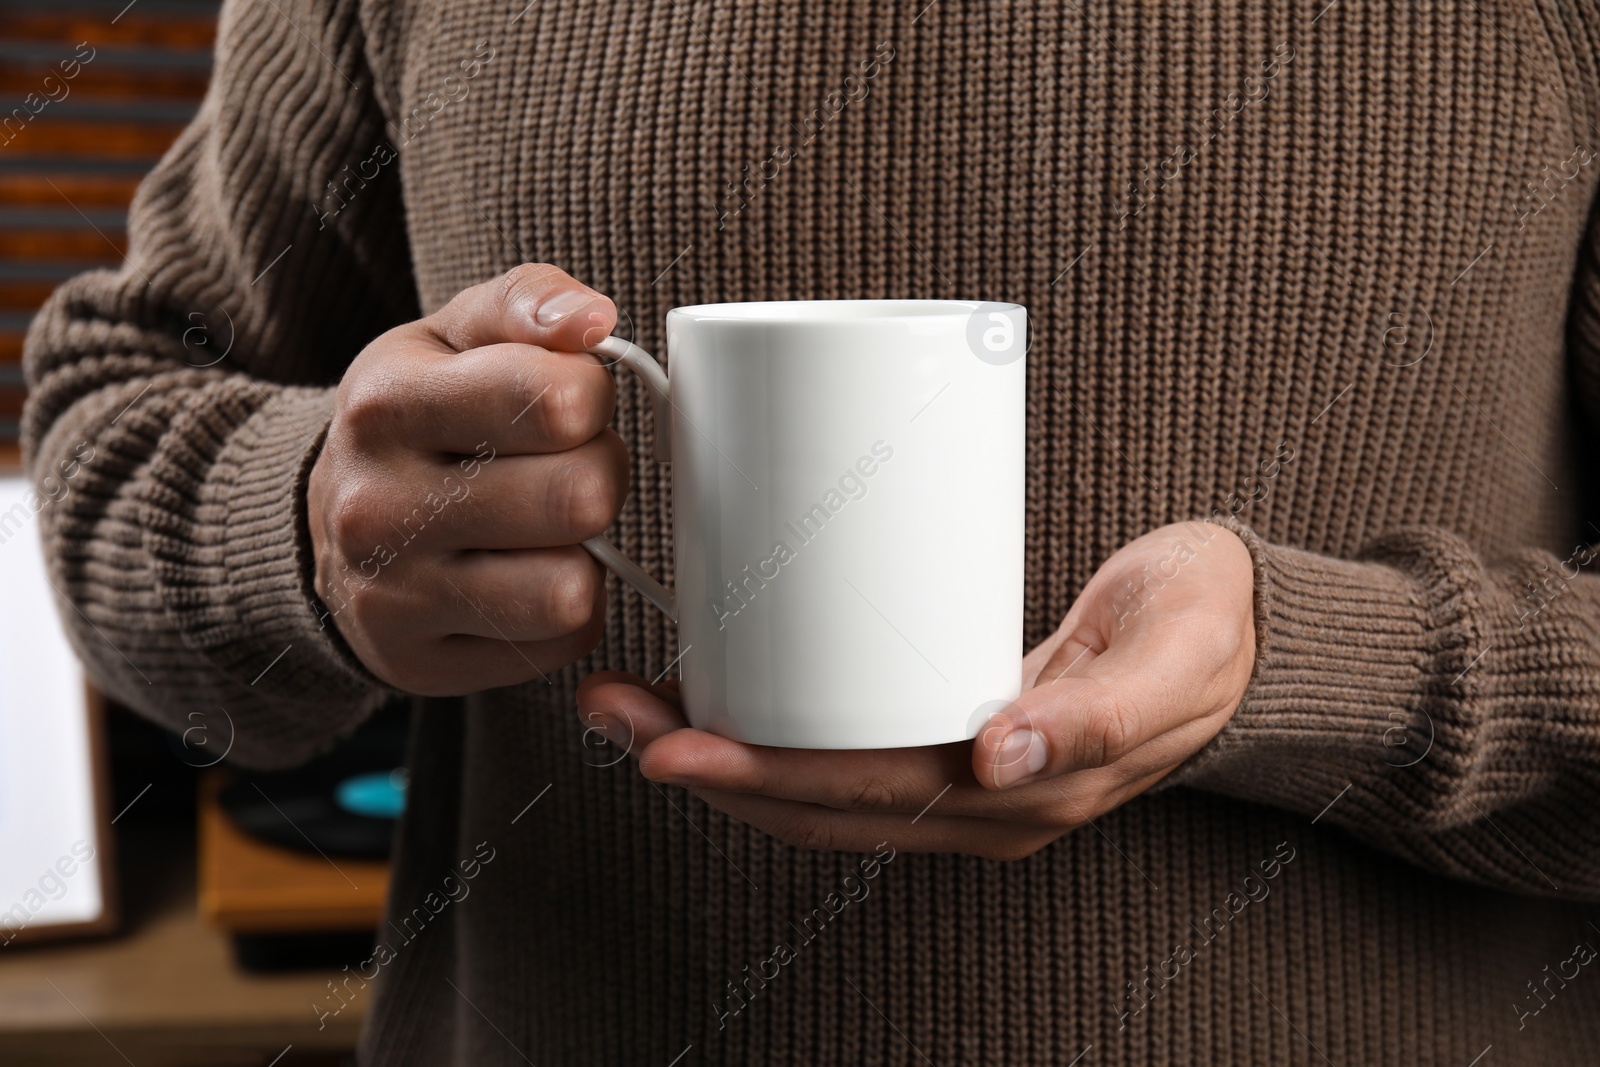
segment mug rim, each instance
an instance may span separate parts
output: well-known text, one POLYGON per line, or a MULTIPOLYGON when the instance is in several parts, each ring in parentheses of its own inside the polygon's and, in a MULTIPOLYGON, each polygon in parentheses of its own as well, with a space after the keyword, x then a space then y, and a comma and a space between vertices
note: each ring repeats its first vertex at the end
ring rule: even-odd
POLYGON ((1011 302, 947 299, 873 298, 866 299, 752 301, 721 302, 675 307, 667 314, 698 322, 735 322, 760 325, 878 322, 923 320, 947 317, 966 319, 980 309, 1026 311, 1022 305, 1011 302))

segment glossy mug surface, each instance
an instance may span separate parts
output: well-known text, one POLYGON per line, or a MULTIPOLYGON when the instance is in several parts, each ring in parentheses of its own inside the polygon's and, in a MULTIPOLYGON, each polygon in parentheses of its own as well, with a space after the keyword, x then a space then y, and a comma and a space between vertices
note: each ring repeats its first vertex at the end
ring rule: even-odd
POLYGON ((620 338, 606 338, 593 351, 633 368, 654 393, 658 460, 672 463, 676 592, 672 594, 601 538, 585 545, 679 624, 681 689, 690 725, 756 744, 823 749, 912 747, 966 740, 1021 691, 1027 312, 1019 305, 970 301, 868 300, 731 303, 674 308, 665 320, 670 377, 645 351, 620 338))

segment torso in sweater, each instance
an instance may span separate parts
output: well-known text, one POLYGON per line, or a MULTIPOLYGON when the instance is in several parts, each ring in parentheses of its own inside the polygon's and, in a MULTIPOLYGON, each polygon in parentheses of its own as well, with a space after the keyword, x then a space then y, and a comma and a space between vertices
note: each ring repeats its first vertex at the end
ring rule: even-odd
MULTIPOLYGON (((1580 532, 1580 400, 1595 401, 1595 251, 1585 238, 1596 182, 1600 15, 1591 4, 1136 4, 853 1, 818 5, 453 0, 287 12, 242 4, 222 47, 240 109, 289 134, 280 161, 229 146, 224 187, 252 190, 284 171, 237 271, 240 301, 300 300, 238 313, 273 379, 324 383, 396 306, 435 310, 459 290, 525 260, 555 263, 617 301, 625 335, 660 353, 667 309, 707 301, 900 296, 1018 301, 1030 310, 1026 639, 1047 636, 1101 560, 1156 525, 1226 510, 1270 545, 1277 669, 1222 738, 1249 755, 1144 796, 1020 863, 889 851, 863 880, 859 856, 795 850, 640 776, 578 724, 572 690, 583 669, 616 666, 654 677, 678 655, 669 623, 619 583, 610 592, 605 642, 555 682, 420 705, 413 785, 381 957, 358 970, 381 974, 365 1050, 371 1063, 858 1064, 1445 1063, 1578 1062, 1600 1044, 1600 977, 1568 978, 1576 942, 1600 940, 1577 907, 1531 895, 1593 895, 1595 862, 1576 848, 1593 795, 1594 721, 1557 734, 1476 700, 1521 665, 1587 716, 1600 668, 1577 591, 1536 614, 1571 638, 1562 659, 1519 644, 1450 679, 1486 642, 1475 619, 1517 619, 1504 578, 1481 616, 1450 593, 1482 562, 1540 551, 1566 560, 1580 532), (1407 713, 1430 701, 1434 755, 1407 771, 1385 746, 1387 699, 1407 713), (333 263, 317 286, 377 294, 303 328, 317 285, 293 286, 302 255, 333 263), (1406 537, 1390 571, 1343 564, 1390 535, 1406 537), (477 857, 470 895, 456 900, 443 880, 477 857), (244 285, 285 243, 296 249, 260 288, 244 285), (382 122, 359 113, 370 74, 382 122)), ((669 474, 652 460, 647 396, 623 377, 615 424, 632 446, 633 488, 613 535, 619 544, 671 584, 669 474)), ((219 638, 198 667, 171 638, 173 676, 250 675, 273 651, 219 638)), ((83 387, 58 372, 38 411, 54 413, 83 387)), ((37 351, 71 349, 63 300, 37 351)), ((140 574, 140 537, 99 534, 140 574)), ((314 655, 305 636, 272 686, 314 655)), ((109 631, 138 659, 140 633, 109 631)), ((223 453, 251 478, 250 450, 223 453)))
MULTIPOLYGON (((1027 633, 1047 635, 1101 559, 1150 527, 1226 507, 1269 539, 1340 557, 1403 525, 1439 525, 1490 554, 1517 547, 1571 548, 1573 467, 1563 317, 1592 194, 1597 73, 1580 21, 1549 22, 1531 5, 1442 10, 1363 4, 1192 6, 973 5, 940 0, 916 18, 915 5, 537 5, 508 27, 503 11, 412 6, 390 71, 417 136, 399 152, 415 271, 423 309, 522 259, 556 263, 616 299, 632 336, 657 349, 667 308, 709 300, 913 296, 1018 300, 1031 312, 1027 633), (459 99, 420 123, 460 60, 483 65, 459 99)), ((503 693, 468 710, 459 773, 470 797, 459 845, 509 834, 532 866, 473 911, 461 906, 460 965, 537 1062, 688 1062, 911 1063, 1014 1063, 1145 1063, 1309 1062, 1317 1057, 1274 1006, 1337 1062, 1467 1062, 1495 1040, 1510 1048, 1527 981, 1583 930, 1371 854, 1300 819, 1180 792, 1143 800, 1020 865, 902 854, 812 942, 801 922, 842 887, 855 858, 794 852, 585 747, 564 686, 557 700, 503 693), (1296 857, 1221 939, 1195 928, 1276 854, 1296 857), (1508 922, 1544 946, 1521 964, 1493 928, 1508 922), (555 787, 515 828, 507 820, 550 781, 555 787)), ((634 443, 634 486, 619 533, 652 567, 670 574, 668 480, 651 459, 646 397, 624 380, 618 419, 634 443)), ((668 625, 623 589, 598 663, 655 675, 678 654, 668 625)), ((445 1000, 465 1045, 491 1055, 499 1041, 465 1006, 445 1000)))

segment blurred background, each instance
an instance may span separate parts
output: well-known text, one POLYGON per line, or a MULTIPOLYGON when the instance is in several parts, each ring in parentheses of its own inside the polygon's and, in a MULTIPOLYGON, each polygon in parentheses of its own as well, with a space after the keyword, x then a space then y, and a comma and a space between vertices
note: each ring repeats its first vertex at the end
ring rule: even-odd
MULTIPOLYGON (((297 1065, 347 1063, 372 992, 359 973, 371 950, 386 886, 388 845, 403 798, 404 709, 383 712, 338 751, 296 775, 251 777, 229 769, 224 758, 233 725, 224 709, 202 715, 178 738, 82 688, 43 591, 28 616, 0 634, 0 837, 0 914, 0 982, 0 1064, 297 1065), (24 766, 81 787, 97 858, 63 883, 6 841, 57 814, 49 792, 17 796, 24 766), (88 919, 56 921, 32 904, 34 887, 59 885, 94 912, 88 919), (40 724, 70 726, 38 742, 40 724)), ((137 184, 193 116, 208 82, 218 4, 212 0, 62 0, 48 4, 0 0, 0 475, 13 499, 0 500, 0 513, 27 517, 13 506, 22 492, 17 441, 25 393, 20 354, 30 318, 56 285, 82 270, 119 264, 126 249, 126 214, 137 184)), ((10 614, 46 585, 33 522, 10 528, 0 516, 0 595, 10 614)))
POLYGON ((0 441, 14 457, 23 390, 20 363, 23 335, 33 312, 59 281, 89 267, 118 264, 125 249, 125 212, 139 181, 191 118, 208 83, 217 4, 208 0, 137 0, 123 13, 123 3, 64 2, 47 4, 0 0, 0 265, 0 441))

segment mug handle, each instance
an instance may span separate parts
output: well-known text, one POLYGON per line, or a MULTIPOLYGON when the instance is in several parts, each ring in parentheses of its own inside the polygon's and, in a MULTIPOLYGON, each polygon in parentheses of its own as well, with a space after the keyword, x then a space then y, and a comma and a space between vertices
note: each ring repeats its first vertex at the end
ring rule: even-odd
MULTIPOLYGON (((622 338, 609 336, 588 349, 594 354, 609 358, 633 371, 649 389, 653 403, 655 458, 660 463, 671 463, 671 407, 669 378, 662 367, 646 350, 622 338)), ((583 547, 601 563, 627 582, 676 624, 678 620, 677 602, 674 595, 603 536, 597 536, 583 541, 583 547)))

